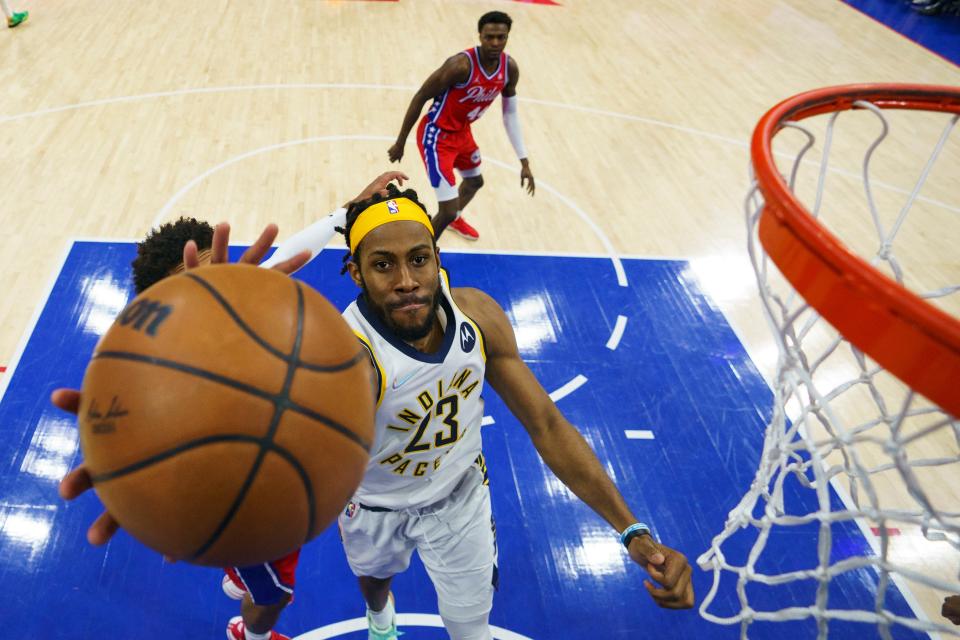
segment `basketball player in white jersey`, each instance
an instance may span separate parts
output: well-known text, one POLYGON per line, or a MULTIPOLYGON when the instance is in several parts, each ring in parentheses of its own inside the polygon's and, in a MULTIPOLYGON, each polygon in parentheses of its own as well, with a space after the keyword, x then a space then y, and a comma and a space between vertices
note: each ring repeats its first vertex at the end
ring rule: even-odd
MULTIPOLYGON (((675 609, 693 607, 692 569, 682 554, 653 540, 647 527, 635 519, 585 440, 562 415, 520 357, 513 331, 505 314, 493 299, 477 289, 453 289, 441 268, 430 220, 412 190, 402 194, 396 188, 337 212, 284 243, 270 260, 301 260, 304 247, 313 253, 330 239, 326 232, 331 223, 343 219, 350 253, 346 268, 363 293, 343 314, 371 355, 378 398, 377 433, 367 474, 339 521, 346 554, 368 607, 369 639, 386 640, 398 637, 390 587, 393 576, 406 569, 414 550, 418 551, 437 590, 440 612, 452 640, 490 640, 489 618, 496 576, 497 551, 480 438, 483 384, 488 381, 527 430, 540 455, 562 481, 614 528, 632 559, 646 569, 659 586, 644 582, 658 606, 675 609)), ((68 475, 61 490, 65 498, 78 496, 90 482, 81 468, 68 475)), ((87 538, 102 543, 117 529, 107 513, 92 526, 87 538)), ((196 246, 189 242, 183 253, 186 268, 197 266, 196 246)), ((62 394, 54 400, 61 408, 71 405, 62 394)), ((224 261, 225 251, 216 252, 213 261, 224 261)))
POLYGON ((513 330, 503 310, 492 298, 477 289, 453 288, 441 266, 431 222, 412 190, 401 193, 391 184, 388 196, 379 195, 349 207, 344 230, 350 252, 345 269, 362 292, 343 314, 369 352, 376 371, 377 410, 375 443, 363 482, 339 519, 344 548, 368 606, 369 639, 396 639, 397 632, 390 586, 393 577, 406 569, 416 549, 437 589, 440 615, 452 640, 492 640, 488 619, 497 580, 497 549, 480 434, 484 384, 488 382, 525 427, 540 455, 562 482, 612 525, 629 553, 663 588, 645 584, 658 605, 670 608, 693 607, 692 571, 683 555, 653 540, 646 525, 637 522, 588 444, 559 411, 520 356, 513 330))

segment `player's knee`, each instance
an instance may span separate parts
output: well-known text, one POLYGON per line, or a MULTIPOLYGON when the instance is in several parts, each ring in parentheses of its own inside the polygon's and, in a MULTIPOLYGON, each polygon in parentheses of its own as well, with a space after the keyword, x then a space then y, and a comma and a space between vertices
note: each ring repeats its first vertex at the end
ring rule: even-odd
POLYGON ((474 191, 478 190, 484 186, 484 180, 482 175, 472 177, 466 178, 465 177, 464 181, 469 188, 474 191))
POLYGON ((488 621, 489 611, 481 616, 465 621, 457 621, 449 619, 442 615, 443 622, 451 640, 493 640, 488 621))

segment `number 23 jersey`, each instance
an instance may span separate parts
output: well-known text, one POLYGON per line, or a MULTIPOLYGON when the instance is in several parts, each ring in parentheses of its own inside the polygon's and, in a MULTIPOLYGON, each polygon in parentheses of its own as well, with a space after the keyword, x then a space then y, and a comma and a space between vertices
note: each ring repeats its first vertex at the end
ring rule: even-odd
POLYGON ((481 426, 484 404, 482 396, 485 368, 485 347, 479 326, 459 309, 454 302, 446 272, 441 269, 439 318, 444 329, 443 341, 435 354, 419 352, 395 336, 360 296, 343 311, 343 316, 372 356, 379 382, 378 403, 375 418, 375 439, 365 476, 353 499, 363 505, 395 509, 423 507, 445 497, 452 491, 465 470, 476 461, 481 452, 481 426))

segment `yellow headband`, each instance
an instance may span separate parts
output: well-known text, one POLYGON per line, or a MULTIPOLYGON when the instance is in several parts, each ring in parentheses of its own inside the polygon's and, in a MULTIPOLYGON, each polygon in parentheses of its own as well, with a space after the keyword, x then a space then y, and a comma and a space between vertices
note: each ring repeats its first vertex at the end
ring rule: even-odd
POLYGON ((418 222, 426 227, 433 238, 433 229, 430 219, 420 207, 408 198, 398 198, 389 200, 372 205, 359 214, 350 231, 350 253, 354 254, 357 248, 366 235, 378 227, 391 222, 400 221, 411 221, 418 222))

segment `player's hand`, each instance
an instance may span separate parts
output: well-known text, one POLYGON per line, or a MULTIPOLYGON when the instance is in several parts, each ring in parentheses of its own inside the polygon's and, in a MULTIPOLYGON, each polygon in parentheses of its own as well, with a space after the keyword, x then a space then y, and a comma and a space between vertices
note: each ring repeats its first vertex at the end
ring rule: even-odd
MULTIPOLYGON (((84 464, 82 463, 64 476, 59 485, 59 495, 66 500, 72 500, 80 496, 92 487, 92 480, 84 464)), ((90 544, 99 546, 108 542, 120 526, 108 512, 104 511, 94 522, 87 531, 87 539, 90 544)), ((79 390, 61 388, 54 391, 51 396, 51 402, 57 407, 65 411, 76 414, 80 403, 80 394, 79 390)))
POLYGON ((398 171, 389 171, 383 173, 369 184, 354 198, 347 202, 344 206, 345 209, 352 203, 366 200, 377 194, 384 196, 388 196, 387 186, 396 179, 399 186, 403 186, 404 180, 409 180, 409 178, 405 173, 398 171))
POLYGON ((955 625, 960 625, 960 595, 954 595, 945 598, 941 611, 942 615, 955 625))
POLYGON ((684 554, 658 543, 649 535, 640 535, 631 539, 628 551, 632 559, 638 564, 645 568, 651 577, 661 587, 657 587, 647 580, 643 584, 659 607, 671 609, 688 609, 694 607, 695 597, 692 582, 692 569, 684 554))
POLYGON ((525 159, 521 161, 522 165, 521 172, 521 187, 523 188, 526 181, 526 190, 532 197, 535 193, 535 182, 534 177, 530 169, 528 161, 525 159))
POLYGON ((391 162, 399 162, 402 158, 404 154, 404 148, 405 144, 398 141, 388 149, 388 157, 391 162))
MULTIPOLYGON (((73 500, 82 495, 93 486, 91 477, 84 463, 81 463, 61 479, 59 486, 59 495, 66 500, 73 500)), ((87 530, 87 541, 94 546, 101 546, 109 542, 120 527, 118 523, 109 512, 104 511, 87 530)), ((57 407, 72 414, 77 415, 80 403, 81 392, 75 389, 61 388, 53 391, 51 395, 51 402, 57 407)), ((164 555, 164 560, 171 563, 176 561, 171 557, 164 555)))
MULTIPOLYGON (((258 238, 241 256, 237 263, 255 265, 259 264, 272 245, 278 234, 278 226, 272 223, 267 225, 258 238)), ((210 257, 210 264, 219 264, 228 262, 228 252, 230 228, 229 223, 223 222, 216 225, 213 236, 210 257)), ((299 269, 311 259, 311 253, 306 250, 287 260, 278 263, 271 268, 285 274, 290 274, 299 269)), ((198 249, 196 243, 190 239, 184 246, 183 255, 183 262, 185 271, 200 266, 198 249)))

